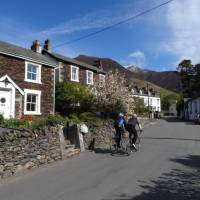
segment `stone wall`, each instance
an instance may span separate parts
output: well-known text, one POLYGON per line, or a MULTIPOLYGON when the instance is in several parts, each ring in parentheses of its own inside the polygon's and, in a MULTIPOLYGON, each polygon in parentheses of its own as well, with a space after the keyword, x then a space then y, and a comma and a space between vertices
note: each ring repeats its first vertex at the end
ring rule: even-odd
POLYGON ((84 140, 85 148, 93 150, 95 148, 107 146, 110 144, 110 141, 112 137, 115 132, 114 128, 113 127, 113 121, 111 120, 101 120, 98 126, 95 124, 87 124, 89 128, 89 133, 85 134, 84 136, 84 140))
MULTIPOLYGON (((95 148, 107 147, 110 145, 111 139, 115 133, 115 130, 113 126, 114 121, 112 120, 105 120, 107 119, 99 121, 99 125, 98 126, 95 124, 87 124, 89 128, 89 133, 84 135, 84 140, 85 148, 87 149, 91 149, 91 150, 95 148)), ((149 125, 150 122, 148 118, 138 118, 139 121, 142 127, 144 128, 149 125)))
POLYGON ((29 169, 36 168, 40 166, 45 164, 54 162, 62 159, 61 153, 59 133, 58 132, 58 128, 54 127, 47 127, 39 130, 11 130, 1 131, 0 136, 0 179, 10 176, 29 169))

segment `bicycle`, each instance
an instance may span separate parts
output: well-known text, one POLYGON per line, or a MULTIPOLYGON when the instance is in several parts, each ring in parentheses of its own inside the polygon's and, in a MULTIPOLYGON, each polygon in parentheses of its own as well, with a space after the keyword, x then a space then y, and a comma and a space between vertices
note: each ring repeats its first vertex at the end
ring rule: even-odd
POLYGON ((144 130, 136 130, 138 134, 137 141, 136 139, 135 145, 135 149, 131 143, 132 140, 134 136, 132 133, 130 140, 130 145, 131 151, 139 151, 140 147, 141 139, 141 135, 143 131, 144 130))
POLYGON ((122 134, 120 142, 120 147, 117 146, 116 141, 118 138, 115 134, 115 136, 111 138, 110 145, 111 156, 112 155, 113 155, 117 153, 121 153, 120 154, 122 153, 127 155, 128 157, 131 153, 130 141, 129 139, 128 132, 126 132, 122 134))

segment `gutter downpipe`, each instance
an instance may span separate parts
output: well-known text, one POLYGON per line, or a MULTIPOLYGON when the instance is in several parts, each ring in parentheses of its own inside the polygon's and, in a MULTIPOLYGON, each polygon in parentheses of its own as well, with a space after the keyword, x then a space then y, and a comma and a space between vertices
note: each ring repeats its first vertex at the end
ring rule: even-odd
POLYGON ((55 83, 56 85, 55 77, 56 79, 55 75, 57 73, 55 73, 57 68, 58 70, 60 67, 60 63, 59 61, 59 66, 54 68, 54 81, 53 94, 53 114, 55 114, 55 83))

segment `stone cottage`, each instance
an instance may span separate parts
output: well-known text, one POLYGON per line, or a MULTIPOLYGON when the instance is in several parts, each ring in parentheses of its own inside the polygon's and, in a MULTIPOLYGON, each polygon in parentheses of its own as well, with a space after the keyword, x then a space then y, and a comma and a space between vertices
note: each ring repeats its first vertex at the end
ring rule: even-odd
POLYGON ((58 62, 50 57, 42 54, 42 50, 40 46, 39 41, 35 40, 32 45, 30 49, 26 49, 6 42, 0 41, 0 114, 7 118, 21 117, 26 115, 45 116, 54 113, 54 109, 55 71, 56 67, 58 67, 58 62))
POLYGON ((59 62, 59 66, 56 70, 56 80, 60 82, 67 81, 77 82, 88 86, 92 89, 95 84, 102 84, 105 80, 105 76, 106 72, 102 69, 85 63, 68 57, 55 53, 54 54, 51 50, 51 45, 49 40, 46 40, 45 43, 43 52, 44 54, 49 56, 59 62))

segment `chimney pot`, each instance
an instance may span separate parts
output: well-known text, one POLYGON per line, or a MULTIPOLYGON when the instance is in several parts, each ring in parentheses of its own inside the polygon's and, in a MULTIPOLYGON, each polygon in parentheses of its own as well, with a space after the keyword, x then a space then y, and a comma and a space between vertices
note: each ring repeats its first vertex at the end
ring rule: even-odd
POLYGON ((48 51, 49 52, 51 52, 51 43, 49 39, 47 39, 46 41, 45 39, 44 45, 44 49, 48 51))
POLYGON ((31 47, 31 50, 38 53, 41 53, 41 49, 42 51, 39 40, 34 40, 31 47))

